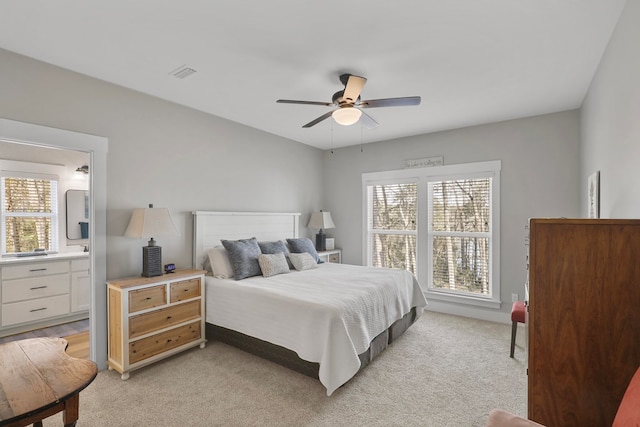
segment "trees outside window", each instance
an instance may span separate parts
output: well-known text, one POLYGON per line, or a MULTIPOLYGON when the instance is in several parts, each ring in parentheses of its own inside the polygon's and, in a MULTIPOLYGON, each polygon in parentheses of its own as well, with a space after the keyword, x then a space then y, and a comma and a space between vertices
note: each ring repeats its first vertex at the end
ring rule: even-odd
POLYGON ((365 226, 365 257, 367 265, 379 267, 404 268, 415 274, 431 297, 450 299, 463 298, 469 303, 488 304, 493 307, 499 307, 499 183, 500 161, 363 174, 363 182, 365 226))
POLYGON ((491 236, 490 229, 491 195, 491 178, 449 180, 429 182, 429 199, 428 207, 431 219, 429 223, 430 247, 430 259, 432 263, 430 286, 437 289, 444 289, 489 295, 490 249, 491 236))
POLYGON ((417 204, 417 183, 407 183, 405 184, 382 184, 369 186, 367 196, 369 209, 368 226, 370 237, 370 265, 379 267, 402 268, 417 274, 416 258, 417 204))
POLYGON ((2 231, 2 254, 10 254, 26 252, 31 252, 37 249, 43 249, 47 251, 57 251, 58 210, 57 205, 57 179, 14 176, 1 176, 0 212, 2 231))

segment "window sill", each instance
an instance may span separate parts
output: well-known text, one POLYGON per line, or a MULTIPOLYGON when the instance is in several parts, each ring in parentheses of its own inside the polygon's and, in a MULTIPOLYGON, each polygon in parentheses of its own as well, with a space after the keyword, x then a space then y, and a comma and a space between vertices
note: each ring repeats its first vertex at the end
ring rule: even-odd
POLYGON ((470 305, 499 310, 501 306, 501 301, 462 294, 455 294, 447 292, 427 290, 424 293, 428 301, 429 299, 453 303, 470 305))

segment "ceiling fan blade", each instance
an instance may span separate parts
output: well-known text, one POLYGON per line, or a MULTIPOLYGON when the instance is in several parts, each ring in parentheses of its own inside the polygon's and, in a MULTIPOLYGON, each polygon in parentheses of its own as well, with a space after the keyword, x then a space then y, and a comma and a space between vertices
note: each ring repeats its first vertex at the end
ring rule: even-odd
POLYGON ((362 110, 362 114, 360 118, 362 125, 369 129, 373 129, 379 125, 378 122, 369 115, 363 111, 362 110))
POLYGON ((297 100, 293 100, 279 99, 275 102, 280 103, 298 104, 311 105, 332 106, 333 106, 333 103, 323 102, 307 101, 297 100))
POLYGON ((410 106, 419 105, 421 101, 421 96, 413 96, 411 97, 406 97, 392 98, 380 99, 361 101, 357 106, 361 108, 388 107, 401 106, 410 106))
POLYGON ((343 96, 344 100, 351 104, 355 103, 359 97, 362 90, 367 79, 363 77, 353 75, 349 75, 344 91, 343 96))
POLYGON ((303 128, 307 128, 311 127, 328 118, 332 116, 333 111, 330 111, 326 113, 308 123, 302 126, 303 128))

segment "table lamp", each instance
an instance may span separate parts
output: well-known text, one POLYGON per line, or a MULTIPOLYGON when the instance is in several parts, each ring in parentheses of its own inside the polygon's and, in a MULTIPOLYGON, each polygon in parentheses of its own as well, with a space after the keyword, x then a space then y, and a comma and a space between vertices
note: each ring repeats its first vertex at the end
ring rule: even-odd
POLYGON ((330 212, 324 212, 322 211, 313 213, 308 224, 307 228, 315 228, 320 230, 316 235, 316 250, 322 251, 326 250, 326 236, 323 231, 323 229, 335 228, 335 225, 332 219, 330 212))
POLYGON ((149 238, 148 245, 143 247, 143 267, 142 276, 147 277, 159 276, 163 274, 161 251, 161 247, 156 245, 154 236, 169 235, 177 235, 177 230, 168 209, 164 208, 154 208, 151 203, 148 208, 138 208, 134 209, 130 222, 123 236, 134 238, 149 238))

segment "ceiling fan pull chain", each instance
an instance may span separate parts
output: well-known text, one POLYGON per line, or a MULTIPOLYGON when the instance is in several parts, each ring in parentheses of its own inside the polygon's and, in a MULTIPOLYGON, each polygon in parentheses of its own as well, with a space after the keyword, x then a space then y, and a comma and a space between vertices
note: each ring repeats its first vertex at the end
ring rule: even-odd
POLYGON ((333 122, 331 122, 331 151, 330 151, 332 155, 334 153, 333 146, 333 122))

